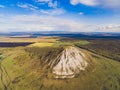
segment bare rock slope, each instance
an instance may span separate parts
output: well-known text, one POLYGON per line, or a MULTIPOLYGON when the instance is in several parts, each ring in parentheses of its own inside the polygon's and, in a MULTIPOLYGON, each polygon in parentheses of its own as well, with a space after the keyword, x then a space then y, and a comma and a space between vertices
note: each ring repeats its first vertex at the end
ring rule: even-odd
POLYGON ((88 66, 88 62, 87 62, 85 54, 76 47, 70 46, 69 46, 65 47, 65 48, 59 56, 58 54, 58 56, 54 61, 53 59, 53 63, 57 61, 58 63, 53 67, 52 72, 53 73, 55 74, 55 78, 72 78, 82 70, 86 70, 84 69, 88 66))

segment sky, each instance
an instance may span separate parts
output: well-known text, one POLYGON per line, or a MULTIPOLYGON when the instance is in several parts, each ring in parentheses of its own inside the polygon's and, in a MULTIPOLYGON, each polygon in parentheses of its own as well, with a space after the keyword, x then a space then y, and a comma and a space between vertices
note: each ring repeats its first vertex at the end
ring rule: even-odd
POLYGON ((46 31, 62 31, 81 32, 120 32, 120 0, 0 0, 0 32, 23 32, 46 31))

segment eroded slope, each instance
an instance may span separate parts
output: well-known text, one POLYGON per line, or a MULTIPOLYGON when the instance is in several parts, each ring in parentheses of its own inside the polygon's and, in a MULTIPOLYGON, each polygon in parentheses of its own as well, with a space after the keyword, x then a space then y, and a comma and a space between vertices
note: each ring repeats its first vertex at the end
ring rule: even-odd
POLYGON ((85 68, 86 68, 88 64, 86 60, 86 57, 83 52, 81 52, 78 48, 70 46, 66 47, 65 48, 61 53, 59 57, 59 54, 58 57, 52 62, 55 62, 59 60, 59 61, 56 66, 53 67, 53 73, 56 74, 56 78, 73 78, 75 75, 76 74, 80 72, 81 70, 85 70, 85 68))

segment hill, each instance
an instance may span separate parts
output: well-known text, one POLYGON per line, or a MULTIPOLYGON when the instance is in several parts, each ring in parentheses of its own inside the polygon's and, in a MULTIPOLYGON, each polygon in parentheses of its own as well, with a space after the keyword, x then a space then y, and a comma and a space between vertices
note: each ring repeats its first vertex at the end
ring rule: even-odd
POLYGON ((53 46, 49 47, 42 47, 44 48, 36 47, 26 47, 8 48, 4 48, 0 49, 1 52, 3 56, 3 58, 0 67, 1 65, 0 73, 1 73, 0 77, 2 82, 0 82, 0 90, 119 90, 120 88, 120 63, 118 62, 104 57, 87 51, 77 47, 70 46, 65 47, 61 46, 57 47, 51 47, 53 46), (69 79, 68 77, 72 72, 72 75, 69 79), (81 53, 85 54, 86 59, 84 59, 84 55, 81 53), (82 63, 84 64, 78 64, 78 62, 82 63), (73 64, 72 63, 74 64, 69 66, 69 64, 73 64), (74 54, 78 54, 76 55, 74 57, 74 54), (59 72, 57 71, 62 70, 59 72), (63 62, 66 61, 66 63, 63 62))

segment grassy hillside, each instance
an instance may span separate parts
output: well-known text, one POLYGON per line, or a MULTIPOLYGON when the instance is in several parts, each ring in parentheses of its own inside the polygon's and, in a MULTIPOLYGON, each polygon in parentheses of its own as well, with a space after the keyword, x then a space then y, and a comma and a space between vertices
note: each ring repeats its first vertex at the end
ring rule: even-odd
POLYGON ((120 40, 116 39, 108 40, 110 39, 94 39, 92 40, 88 40, 89 42, 89 44, 84 44, 84 45, 77 43, 76 45, 79 47, 86 49, 95 53, 106 57, 109 58, 119 61, 120 61, 120 40))
POLYGON ((82 45, 86 45, 90 43, 86 40, 78 40, 76 41, 56 41, 54 44, 54 46, 58 46, 71 45, 79 44, 82 45))
MULTIPOLYGON (((5 90, 6 87, 7 89, 8 90, 53 90, 120 90, 120 62, 119 62, 112 60, 106 58, 92 53, 90 53, 92 56, 92 60, 94 60, 94 62, 89 65, 85 71, 81 71, 79 75, 76 75, 76 77, 71 79, 54 79, 51 73, 51 68, 47 67, 44 67, 43 60, 49 59, 48 61, 55 58, 63 49, 62 47, 46 47, 42 48, 34 47, 28 47, 22 48, 24 47, 19 47, 17 48, 0 48, 0 52, 1 51, 4 58, 3 59, 0 66, 2 65, 2 69, 0 69, 0 73, 4 75, 1 77, 1 74, 0 76, 2 79, 0 79, 3 83, 0 82, 0 90, 5 90)), ((82 51, 85 51, 87 53, 89 52, 84 50, 82 51)))

